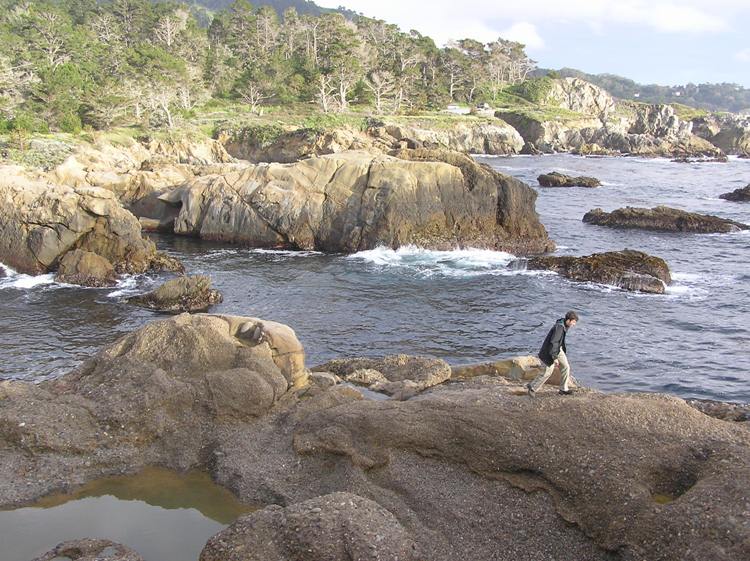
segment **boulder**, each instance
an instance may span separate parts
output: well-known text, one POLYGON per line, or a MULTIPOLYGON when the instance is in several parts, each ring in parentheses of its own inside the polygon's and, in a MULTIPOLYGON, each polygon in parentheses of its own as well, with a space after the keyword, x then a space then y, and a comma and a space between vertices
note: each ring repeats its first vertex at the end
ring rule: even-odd
POLYGON ((222 296, 219 291, 211 288, 211 281, 209 277, 204 275, 188 275, 169 280, 153 291, 149 293, 128 298, 128 302, 137 305, 156 311, 169 313, 198 312, 207 311, 211 306, 222 302, 222 296))
POLYGON ((538 176, 538 181, 541 186, 546 187, 573 187, 578 186, 582 187, 593 188, 601 186, 601 181, 593 177, 581 176, 575 177, 562 174, 558 172, 552 172, 538 176))
POLYGON ((45 554, 32 561, 143 561, 142 557, 135 551, 121 544, 103 539, 80 539, 61 543, 45 554))
POLYGON ((586 213, 583 218, 584 223, 620 228, 634 228, 657 231, 672 232, 711 233, 723 233, 747 230, 750 226, 730 220, 721 218, 715 216, 689 212, 664 206, 658 206, 652 209, 632 207, 621 208, 608 213, 599 208, 594 209, 586 213))
POLYGON ((725 193, 720 195, 719 197, 726 200, 738 202, 746 202, 750 201, 750 184, 742 188, 739 188, 731 192, 725 193))
POLYGON ((47 183, 17 170, 6 169, 0 178, 0 261, 22 273, 37 274, 55 270, 66 253, 78 249, 95 254, 110 262, 117 273, 140 273, 150 269, 167 268, 173 270, 182 267, 176 261, 157 254, 154 243, 142 237, 139 221, 119 204, 113 193, 104 189, 89 187, 72 187, 47 183))
POLYGON ((152 322, 116 341, 61 378, 35 384, 12 381, 0 381, 0 505, 16 504, 105 475, 137 470, 146 465, 159 465, 180 471, 205 464, 209 451, 223 427, 241 422, 250 422, 266 414, 293 388, 307 384, 303 349, 292 330, 283 324, 249 317, 195 314, 182 314, 173 318, 152 322), (24 473, 33 466, 35 477, 22 485, 13 483, 12 474, 24 473))
POLYGON ((669 268, 663 259, 641 252, 627 249, 622 251, 599 253, 583 257, 567 256, 554 257, 550 256, 535 257, 528 260, 527 267, 531 270, 548 270, 553 271, 568 279, 580 282, 592 282, 620 287, 626 290, 661 294, 665 293, 665 286, 671 282, 669 268))
POLYGON ((387 394, 400 399, 406 399, 425 389, 444 382, 451 377, 451 367, 443 360, 424 357, 415 357, 401 354, 377 358, 352 358, 336 359, 311 369, 314 371, 331 372, 349 382, 366 386, 372 390, 387 394))
POLYGON ((200 561, 404 561, 422 559, 417 555, 415 542, 396 518, 378 503, 351 493, 332 493, 283 508, 273 505, 240 518, 208 541, 200 556, 200 561))
POLYGON ((95 287, 113 286, 117 282, 115 270, 111 263, 106 259, 92 252, 77 249, 66 253, 60 261, 56 276, 56 281, 64 283, 95 287))
POLYGON ((463 154, 445 151, 403 150, 391 156, 376 156, 363 152, 349 152, 307 159, 293 164, 260 164, 230 173, 200 178, 159 197, 166 203, 181 206, 174 227, 175 233, 260 247, 297 249, 347 253, 370 249, 382 245, 394 248, 408 244, 437 249, 453 249, 457 247, 482 247, 522 254, 539 253, 553 246, 534 209, 536 193, 520 181, 501 174, 463 154))

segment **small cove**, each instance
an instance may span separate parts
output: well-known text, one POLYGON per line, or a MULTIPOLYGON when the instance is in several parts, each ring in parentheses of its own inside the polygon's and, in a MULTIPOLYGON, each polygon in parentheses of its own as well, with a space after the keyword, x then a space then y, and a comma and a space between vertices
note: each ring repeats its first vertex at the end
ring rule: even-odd
POLYGON ((238 517, 255 509, 241 503, 227 490, 214 483, 208 474, 196 471, 181 474, 162 468, 149 467, 135 475, 108 477, 91 482, 70 493, 50 495, 28 506, 11 510, 0 511, 0 542, 2 546, 2 559, 10 561, 29 561, 51 549, 60 542, 88 537, 107 539, 124 544, 135 550, 147 561, 196 561, 206 541, 238 517))

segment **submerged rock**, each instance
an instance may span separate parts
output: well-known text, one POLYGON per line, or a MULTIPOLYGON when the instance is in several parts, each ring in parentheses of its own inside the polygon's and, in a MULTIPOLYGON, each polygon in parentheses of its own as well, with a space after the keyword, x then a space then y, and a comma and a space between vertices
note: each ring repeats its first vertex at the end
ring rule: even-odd
POLYGON ((394 248, 408 244, 437 249, 454 249, 458 247, 482 247, 522 254, 540 253, 554 246, 534 209, 536 192, 518 180, 501 174, 463 154, 445 151, 403 150, 391 156, 377 156, 362 152, 349 152, 304 160, 293 164, 257 164, 231 173, 201 178, 160 196, 163 202, 181 207, 174 226, 174 233, 261 247, 313 250, 351 253, 383 245, 394 248))
POLYGON ((538 181, 541 186, 546 187, 573 187, 577 186, 584 187, 593 188, 601 186, 601 181, 593 177, 581 176, 575 177, 562 174, 558 172, 553 172, 538 176, 538 181))
POLYGON ((366 386, 372 390, 390 395, 397 399, 406 399, 428 388, 446 381, 451 375, 451 368, 444 360, 424 357, 416 357, 401 354, 379 358, 351 358, 335 359, 324 364, 313 368, 314 371, 331 372, 352 383, 366 386))
POLYGON ((79 539, 61 543, 45 554, 32 561, 143 561, 142 557, 135 551, 121 544, 103 539, 79 539))
POLYGON ((648 230, 671 232, 712 233, 723 233, 747 230, 750 226, 730 220, 721 218, 715 216, 689 212, 664 206, 658 206, 652 209, 632 207, 621 208, 608 213, 599 208, 594 209, 586 213, 583 218, 583 223, 622 228, 636 228, 648 230))
POLYGON ((739 188, 731 192, 725 193, 720 195, 720 198, 723 199, 736 202, 746 202, 750 201, 750 184, 749 184, 743 188, 739 188))
POLYGON ((274 505, 242 517, 209 540, 200 556, 200 561, 406 561, 422 559, 416 552, 416 543, 395 516, 376 502, 351 493, 341 492, 322 496, 282 508, 274 505))
POLYGON ((115 270, 111 263, 106 259, 92 252, 76 249, 65 254, 60 262, 56 276, 56 281, 64 283, 95 287, 113 286, 117 281, 115 270))
POLYGON ((663 259, 638 251, 626 249, 622 251, 599 253, 583 257, 567 256, 554 257, 550 256, 535 257, 528 260, 528 268, 534 270, 551 270, 573 281, 593 282, 620 287, 626 290, 661 294, 665 293, 665 286, 671 282, 669 268, 663 259))
POLYGON ((222 296, 219 291, 211 288, 211 279, 204 275, 195 275, 191 276, 183 276, 167 281, 155 290, 149 293, 128 298, 128 302, 156 311, 170 313, 199 312, 208 310, 211 306, 222 302, 222 296))

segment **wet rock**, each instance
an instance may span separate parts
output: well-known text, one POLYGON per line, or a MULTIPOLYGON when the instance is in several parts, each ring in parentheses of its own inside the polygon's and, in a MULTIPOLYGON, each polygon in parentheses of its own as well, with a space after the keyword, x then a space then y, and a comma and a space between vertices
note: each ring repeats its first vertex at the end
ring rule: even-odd
POLYGON ((689 399, 685 401, 692 407, 709 416, 729 422, 746 423, 747 428, 750 428, 750 404, 742 404, 721 402, 713 400, 689 399))
POLYGON ((203 177, 160 197, 170 204, 179 204, 180 210, 174 226, 175 233, 262 247, 314 250, 349 253, 383 245, 395 248, 407 244, 438 249, 452 249, 465 246, 490 248, 523 254, 539 253, 553 246, 534 209, 536 193, 526 185, 476 162, 468 156, 454 152, 421 150, 403 150, 386 157, 362 152, 349 152, 304 160, 290 165, 276 164, 250 166, 230 174, 203 177))
POLYGON ((159 268, 168 263, 175 264, 174 260, 163 260, 157 252, 154 243, 142 237, 140 225, 135 217, 123 208, 111 192, 101 188, 83 187, 74 188, 63 185, 49 184, 18 169, 6 168, 0 179, 0 260, 19 272, 37 274, 55 270, 67 252, 77 249, 95 254, 111 263, 117 273, 138 273, 159 268))
POLYGON ((401 354, 379 358, 355 358, 335 359, 312 369, 314 371, 332 372, 348 382, 366 386, 372 390, 390 395, 397 399, 406 399, 413 396, 427 388, 440 384, 450 378, 451 372, 450 366, 444 360, 422 357, 416 357, 401 354))
POLYGON ((204 275, 195 275, 191 276, 181 276, 166 282, 150 293, 129 298, 127 302, 156 311, 169 313, 196 312, 206 311, 213 305, 221 303, 223 297, 219 291, 211 288, 211 279, 204 275))
POLYGON ((401 561, 417 560, 416 545, 407 531, 391 513, 374 501, 349 493, 332 493, 283 508, 275 505, 242 517, 227 528, 210 539, 200 556, 200 561, 401 561))
POLYGON ((32 561, 143 561, 142 557, 135 551, 121 544, 102 539, 80 539, 61 543, 45 554, 32 561))
POLYGON ((551 270, 571 280, 582 282, 593 282, 620 287, 626 290, 661 294, 665 293, 665 286, 671 282, 669 268, 663 259, 638 251, 626 249, 622 251, 599 253, 583 257, 567 256, 554 257, 548 256, 530 258, 527 265, 530 270, 551 270))
POLYGON ((664 206, 658 206, 652 209, 631 207, 620 208, 608 213, 599 208, 587 212, 582 219, 584 223, 621 228, 636 228, 648 230, 671 232, 712 233, 723 233, 747 230, 750 226, 730 220, 708 215, 689 212, 664 206))
POLYGON ((601 186, 601 181, 593 177, 581 176, 575 177, 555 172, 549 173, 538 176, 538 181, 541 186, 546 187, 573 187, 577 186, 584 187, 593 188, 601 186))
POLYGON ((94 253, 78 249, 66 253, 60 262, 56 276, 56 281, 59 282, 94 287, 113 286, 117 281, 116 274, 113 266, 108 260, 94 253))
POLYGON ((726 200, 738 202, 746 202, 750 201, 750 184, 749 184, 743 188, 739 188, 731 192, 725 193, 720 195, 719 197, 726 200))

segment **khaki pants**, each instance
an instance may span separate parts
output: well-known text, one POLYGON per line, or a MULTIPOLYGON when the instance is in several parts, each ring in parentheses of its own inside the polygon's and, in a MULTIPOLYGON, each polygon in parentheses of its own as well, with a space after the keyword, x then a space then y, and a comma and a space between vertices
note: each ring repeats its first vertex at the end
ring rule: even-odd
MULTIPOLYGON (((570 371, 569 363, 564 351, 561 350, 556 360, 559 361, 561 378, 560 383, 560 389, 565 391, 569 390, 568 386, 570 371)), ((555 364, 553 361, 553 364, 546 367, 545 371, 536 377, 530 384, 531 389, 534 391, 538 391, 540 387, 544 384, 554 371, 555 364)))

